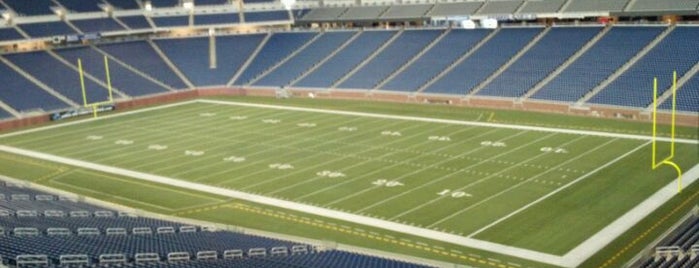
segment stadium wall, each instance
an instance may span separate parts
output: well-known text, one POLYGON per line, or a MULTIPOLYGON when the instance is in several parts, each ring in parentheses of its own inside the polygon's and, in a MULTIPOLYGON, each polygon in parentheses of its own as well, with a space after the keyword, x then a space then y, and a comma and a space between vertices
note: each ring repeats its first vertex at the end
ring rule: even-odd
MULTIPOLYGON (((321 91, 315 90, 293 89, 294 97, 308 98, 311 92, 315 98, 328 99, 361 100, 402 103, 417 103, 451 105, 465 107, 530 111, 604 118, 612 118, 631 121, 650 122, 652 114, 648 111, 618 107, 591 106, 581 107, 575 107, 567 104, 535 101, 515 101, 507 99, 475 98, 464 98, 456 96, 442 95, 429 95, 397 93, 378 91, 325 90, 321 91)), ((174 92, 117 101, 116 110, 127 110, 193 99, 200 97, 233 96, 246 96, 275 97, 277 92, 278 88, 244 88, 236 87, 230 88, 223 87, 219 88, 207 88, 174 92)), ((48 123, 50 119, 48 115, 38 115, 24 118, 0 121, 0 131, 5 131, 48 123)), ((677 125, 695 127, 699 126, 699 115, 677 114, 676 119, 677 125)), ((671 114, 667 112, 658 112, 658 122, 669 124, 671 120, 671 114)))

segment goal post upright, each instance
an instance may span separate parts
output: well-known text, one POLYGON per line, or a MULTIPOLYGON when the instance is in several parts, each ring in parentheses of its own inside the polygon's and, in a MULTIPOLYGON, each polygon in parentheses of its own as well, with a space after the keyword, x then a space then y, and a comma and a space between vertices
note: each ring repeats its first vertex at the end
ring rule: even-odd
POLYGON ((658 162, 657 143, 657 121, 658 105, 657 101, 658 97, 657 76, 653 79, 653 93, 652 126, 652 146, 651 169, 654 170, 663 165, 668 165, 673 167, 676 171, 678 175, 678 192, 681 192, 682 188, 682 172, 680 167, 673 160, 675 155, 676 117, 676 102, 677 80, 677 72, 674 70, 673 75, 672 86, 671 90, 672 98, 670 130, 670 155, 659 161, 658 162))
POLYGON ((86 108, 92 107, 93 117, 97 118, 97 111, 98 106, 105 104, 114 104, 113 97, 113 92, 111 84, 111 80, 108 61, 108 57, 104 55, 104 61, 105 75, 107 84, 108 94, 108 100, 99 102, 88 103, 87 99, 87 95, 84 78, 84 72, 81 59, 79 57, 77 61, 78 65, 79 75, 81 88, 83 101, 83 106, 86 108))

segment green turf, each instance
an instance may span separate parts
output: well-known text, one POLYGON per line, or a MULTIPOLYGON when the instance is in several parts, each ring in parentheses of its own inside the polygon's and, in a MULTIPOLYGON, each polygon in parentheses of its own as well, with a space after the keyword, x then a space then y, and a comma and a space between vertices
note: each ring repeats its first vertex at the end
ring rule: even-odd
MULTIPOLYGON (((0 139, 1 144, 159 175, 271 196, 424 227, 557 255, 564 254, 673 179, 672 170, 648 172, 648 144, 644 141, 496 128, 468 126, 257 108, 201 103, 193 103, 174 107, 67 126, 0 139), (489 224, 611 161, 615 163, 528 209, 494 226, 489 224), (564 153, 544 152, 543 148, 564 149, 564 153), (389 181, 400 182, 399 186, 387 187, 389 181), (625 153, 640 147, 638 152, 622 157, 625 153), (491 146, 500 141, 504 146, 491 146), (575 227, 576 232, 563 232, 575 227)), ((87 171, 63 172, 60 167, 38 166, 35 176, 83 194, 108 193, 96 196, 113 201, 160 211, 179 211, 188 207, 202 207, 223 202, 223 198, 191 193, 189 198, 173 198, 182 194, 174 189, 164 189, 160 196, 147 194, 157 191, 161 186, 147 185, 87 171), (113 189, 139 189, 119 191, 113 189)), ((357 105, 367 111, 484 121, 492 118, 490 112, 483 110, 462 111, 440 106, 424 106, 426 111, 415 111, 402 106, 372 103, 357 105)), ((677 155, 680 165, 688 167, 698 163, 696 145, 679 145, 677 155)), ((637 126, 623 121, 618 128, 612 123, 607 128, 635 134, 637 126)), ((223 221, 220 214, 196 213, 202 219, 223 221)), ((585 118, 581 124, 569 124, 570 128, 581 128, 588 124, 585 118)), ((341 101, 337 108, 352 110, 341 101)), ((7 175, 18 175, 10 167, 7 175)), ((318 102, 325 107, 334 103, 318 102)), ((304 105, 302 100, 293 105, 304 105)))

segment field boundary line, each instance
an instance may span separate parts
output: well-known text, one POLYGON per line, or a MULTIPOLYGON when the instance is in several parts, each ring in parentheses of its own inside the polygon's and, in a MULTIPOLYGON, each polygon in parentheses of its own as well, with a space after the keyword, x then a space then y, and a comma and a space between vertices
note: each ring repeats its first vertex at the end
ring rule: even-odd
MULTIPOLYGON (((604 228, 590 237, 563 256, 562 263, 569 266, 574 265, 579 265, 596 253, 603 247, 607 245, 613 241, 658 208, 675 196, 679 194, 677 190, 677 182, 673 180, 652 195, 615 220, 604 228)), ((697 164, 681 176, 682 177, 686 187, 699 180, 699 164, 697 164)))
POLYGON ((128 177, 136 179, 189 189, 193 189, 203 192, 245 200, 258 203, 335 219, 363 224, 369 226, 403 233, 473 248, 554 265, 562 266, 563 258, 559 256, 526 249, 478 240, 444 232, 436 231, 394 222, 310 205, 227 189, 150 174, 79 160, 62 157, 49 154, 16 148, 0 144, 0 151, 27 156, 35 158, 84 168, 128 177))
MULTIPOLYGON (((459 125, 464 125, 486 127, 511 129, 569 134, 596 136, 612 138, 643 140, 650 141, 654 137, 639 135, 614 133, 597 131, 577 130, 556 128, 518 125, 491 123, 446 119, 423 117, 394 115, 373 113, 357 112, 336 110, 286 106, 263 104, 235 102, 236 101, 225 101, 202 99, 194 100, 194 102, 241 106, 273 109, 323 113, 341 115, 348 115, 365 117, 402 120, 459 125)), ((679 139, 675 138, 675 143, 694 144, 699 144, 699 140, 685 139, 679 139)), ((671 138, 662 137, 658 137, 657 140, 666 142, 670 142, 671 138)))

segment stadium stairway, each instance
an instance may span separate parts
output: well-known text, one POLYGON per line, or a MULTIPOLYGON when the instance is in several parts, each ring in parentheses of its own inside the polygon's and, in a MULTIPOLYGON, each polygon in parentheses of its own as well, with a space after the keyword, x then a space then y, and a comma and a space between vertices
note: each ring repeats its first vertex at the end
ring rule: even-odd
POLYGON ((274 72, 288 62, 294 58, 298 55, 302 53, 308 48, 314 45, 317 41, 322 39, 322 37, 328 33, 324 32, 320 32, 314 36, 299 48, 295 50, 280 61, 274 64, 270 67, 261 73, 254 77, 251 81, 246 84, 249 85, 254 85, 263 79, 268 75, 274 72))
POLYGON ((287 86, 294 86, 298 82, 303 79, 316 70, 322 66, 341 51, 357 39, 363 32, 363 30, 357 31, 349 38, 342 44, 329 54, 319 61, 315 63, 312 67, 304 71, 298 76, 289 82, 287 86))
POLYGON ((521 99, 525 100, 536 93, 554 79, 565 70, 574 62, 584 54, 591 48, 601 39, 612 29, 611 25, 607 26, 601 31, 592 39, 588 41, 585 45, 575 52, 575 54, 569 58, 562 64, 552 72, 544 79, 539 82, 522 96, 521 99))
POLYGON ((263 39, 261 41, 253 52, 249 55, 247 59, 241 66, 238 70, 231 78, 226 85, 230 87, 231 86, 233 85, 240 76, 250 65, 258 55, 262 49, 266 46, 267 42, 271 39, 272 33, 267 33, 263 39))
POLYGON ((354 67, 351 71, 347 72, 344 76, 340 78, 329 87, 332 89, 338 88, 337 87, 351 77, 360 70, 366 65, 370 62, 378 55, 388 47, 397 39, 403 34, 405 30, 401 29, 383 44, 360 63, 354 67))
POLYGON ((488 43, 492 38, 498 34, 501 28, 497 28, 482 39, 465 53, 439 73, 426 82, 417 89, 417 93, 421 93, 427 88, 428 88, 437 81, 443 78, 447 74, 451 72, 455 67, 459 65, 482 47, 483 45, 488 43))
POLYGON ((474 87, 467 95, 470 96, 476 95, 480 91, 487 87, 487 86, 504 72, 511 66, 528 51, 538 43, 553 27, 547 27, 536 36, 524 47, 512 57, 502 66, 483 81, 479 84, 474 87))
POLYGON ((639 60, 645 56, 649 52, 668 35, 675 29, 676 25, 671 25, 660 34, 631 59, 623 65, 613 74, 604 81, 591 90, 580 99, 576 103, 576 105, 581 105, 587 102, 613 82, 625 72, 639 60))
POLYGON ((185 76, 182 72, 167 56, 155 43, 152 39, 148 39, 147 42, 153 49, 162 59, 165 63, 189 88, 195 88, 194 84, 185 76))
POLYGON ((446 36, 451 32, 451 28, 445 30, 427 45, 399 68, 394 71, 386 77, 376 85, 372 88, 375 90, 379 89, 383 89, 384 84, 385 85, 405 70, 418 60, 427 52, 440 42, 446 36))

